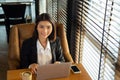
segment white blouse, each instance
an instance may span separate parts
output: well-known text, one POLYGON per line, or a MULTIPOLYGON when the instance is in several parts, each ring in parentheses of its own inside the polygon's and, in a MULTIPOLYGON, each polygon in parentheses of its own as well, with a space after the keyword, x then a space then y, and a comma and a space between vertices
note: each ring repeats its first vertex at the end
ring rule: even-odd
POLYGON ((50 44, 49 40, 47 40, 47 44, 45 50, 39 41, 38 39, 37 41, 37 57, 38 61, 37 59, 39 65, 42 66, 40 65, 50 64, 52 61, 52 56, 50 44))

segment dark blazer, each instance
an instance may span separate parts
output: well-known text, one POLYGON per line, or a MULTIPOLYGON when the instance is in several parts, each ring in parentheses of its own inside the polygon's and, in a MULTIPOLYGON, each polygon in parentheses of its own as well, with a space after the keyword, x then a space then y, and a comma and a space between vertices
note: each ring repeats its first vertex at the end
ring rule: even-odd
MULTIPOLYGON (((34 38, 30 38, 28 39, 23 42, 20 54, 20 68, 28 68, 29 65, 33 63, 37 63, 37 45, 36 47, 37 42, 36 44, 37 40, 32 39, 34 38)), ((54 63, 56 61, 60 61, 64 62, 65 60, 63 56, 62 50, 59 38, 57 37, 55 41, 54 42, 50 42, 51 49, 52 55, 52 63, 54 63)))

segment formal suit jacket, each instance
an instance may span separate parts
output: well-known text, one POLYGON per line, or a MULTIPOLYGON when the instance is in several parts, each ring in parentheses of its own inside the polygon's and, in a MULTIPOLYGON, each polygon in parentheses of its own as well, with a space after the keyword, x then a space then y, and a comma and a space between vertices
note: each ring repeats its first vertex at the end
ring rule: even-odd
MULTIPOLYGON (((32 39, 34 38, 30 38, 28 39, 23 42, 20 54, 20 68, 28 68, 29 65, 33 63, 37 63, 37 42, 36 44, 37 40, 32 39)), ((54 42, 50 42, 51 49, 52 55, 52 63, 54 63, 56 61, 65 61, 63 55, 61 46, 59 38, 57 37, 55 41, 54 42)))

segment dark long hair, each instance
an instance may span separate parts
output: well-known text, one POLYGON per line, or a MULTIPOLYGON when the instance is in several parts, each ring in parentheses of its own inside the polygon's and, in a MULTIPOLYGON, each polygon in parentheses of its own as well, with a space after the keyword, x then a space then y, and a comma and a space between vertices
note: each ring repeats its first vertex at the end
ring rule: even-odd
POLYGON ((48 37, 50 41, 54 41, 56 38, 56 27, 53 21, 48 13, 43 13, 37 17, 34 31, 32 38, 36 40, 37 38, 38 40, 38 34, 37 27, 40 21, 47 21, 51 23, 52 25, 52 31, 50 35, 48 37))

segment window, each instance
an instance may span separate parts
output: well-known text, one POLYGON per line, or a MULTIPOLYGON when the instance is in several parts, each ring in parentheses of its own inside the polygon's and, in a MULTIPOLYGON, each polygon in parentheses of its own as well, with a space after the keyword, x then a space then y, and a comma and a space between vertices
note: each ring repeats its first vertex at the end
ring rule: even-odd
MULTIPOLYGON (((120 41, 120 25, 119 20, 120 22, 120 16, 117 14, 120 14, 120 1, 118 0, 73 0, 73 5, 76 5, 73 7, 74 11, 73 16, 71 17, 76 16, 73 18, 74 22, 74 27, 72 26, 74 28, 80 29, 74 32, 76 36, 73 38, 78 42, 74 42, 75 44, 79 44, 80 45, 76 47, 78 51, 76 52, 75 53, 76 59, 75 57, 76 62, 81 62, 84 66, 93 80, 114 80, 115 78, 115 66, 116 62, 118 62, 119 47, 120 41), (81 35, 76 35, 76 34, 80 34, 81 35), (77 37, 79 36, 80 38, 77 37)), ((73 43, 70 45, 72 46, 73 43)), ((77 45, 73 46, 74 47, 77 45)), ((74 30, 73 28, 72 30, 74 30)), ((73 40, 71 41, 73 42, 73 40)))

